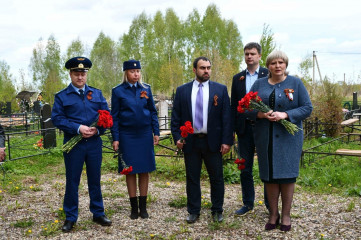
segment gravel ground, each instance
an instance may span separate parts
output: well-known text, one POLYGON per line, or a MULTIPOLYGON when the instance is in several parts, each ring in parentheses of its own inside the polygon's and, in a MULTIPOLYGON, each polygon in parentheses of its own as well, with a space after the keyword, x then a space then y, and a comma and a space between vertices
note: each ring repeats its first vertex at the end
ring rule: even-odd
MULTIPOLYGON (((216 224, 211 221, 211 214, 209 209, 204 208, 201 212, 200 220, 194 224, 186 224, 185 219, 187 212, 185 207, 179 208, 170 207, 168 203, 185 195, 185 182, 168 182, 151 179, 149 188, 150 194, 148 208, 150 218, 133 220, 129 219, 130 207, 124 177, 116 174, 102 175, 102 185, 105 205, 107 214, 114 223, 109 227, 103 227, 93 223, 91 214, 88 210, 89 202, 86 179, 83 174, 80 189, 80 209, 78 222, 71 233, 64 233, 60 231, 63 221, 59 215, 64 192, 64 177, 60 176, 53 180, 29 177, 20 183, 13 183, 13 191, 3 190, 0 194, 0 222, 1 226, 0 233, 1 239, 128 239, 361 239, 361 199, 334 195, 317 195, 303 191, 301 187, 297 185, 292 211, 292 231, 285 233, 279 230, 265 231, 264 226, 267 220, 267 214, 265 206, 258 201, 263 200, 263 187, 257 186, 256 190, 256 205, 254 210, 241 217, 237 217, 232 213, 240 206, 241 192, 240 185, 227 185, 224 206, 225 221, 220 224, 216 224), (18 227, 19 223, 28 221, 30 218, 33 222, 32 226, 18 227), (45 236, 47 231, 53 234, 45 236)), ((210 201, 208 182, 203 181, 202 186, 204 201, 210 201)))

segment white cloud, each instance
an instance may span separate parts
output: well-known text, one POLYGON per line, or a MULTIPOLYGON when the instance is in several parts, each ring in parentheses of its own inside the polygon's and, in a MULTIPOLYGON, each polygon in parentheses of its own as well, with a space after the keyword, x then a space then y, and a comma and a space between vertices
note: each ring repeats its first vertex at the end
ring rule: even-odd
POLYGON ((332 44, 336 44, 336 39, 334 38, 323 38, 319 39, 316 39, 311 41, 310 43, 314 45, 323 45, 332 44))

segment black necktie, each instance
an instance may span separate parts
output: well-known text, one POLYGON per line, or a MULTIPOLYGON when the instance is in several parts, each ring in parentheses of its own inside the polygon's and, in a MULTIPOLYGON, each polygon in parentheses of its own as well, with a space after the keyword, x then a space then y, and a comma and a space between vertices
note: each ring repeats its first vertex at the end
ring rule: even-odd
POLYGON ((79 92, 81 99, 84 99, 84 90, 80 89, 79 92))
POLYGON ((134 84, 131 88, 133 93, 134 93, 135 96, 136 94, 136 88, 134 84))

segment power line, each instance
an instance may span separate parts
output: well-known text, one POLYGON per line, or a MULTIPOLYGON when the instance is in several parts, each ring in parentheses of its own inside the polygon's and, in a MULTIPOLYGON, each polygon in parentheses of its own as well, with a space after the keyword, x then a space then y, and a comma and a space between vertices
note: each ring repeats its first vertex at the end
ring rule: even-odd
POLYGON ((344 55, 361 55, 361 52, 327 52, 317 51, 315 52, 320 53, 333 54, 344 55))

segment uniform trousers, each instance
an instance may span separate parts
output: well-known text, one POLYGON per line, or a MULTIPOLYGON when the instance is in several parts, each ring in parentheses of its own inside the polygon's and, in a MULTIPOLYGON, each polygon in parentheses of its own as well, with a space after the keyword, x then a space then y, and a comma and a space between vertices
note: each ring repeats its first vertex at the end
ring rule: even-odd
POLYGON ((79 185, 84 163, 85 163, 90 201, 90 210, 93 214, 94 217, 99 217, 104 215, 104 208, 101 190, 100 180, 101 174, 102 152, 102 139, 98 136, 94 136, 90 138, 83 139, 68 153, 64 153, 64 157, 66 172, 66 188, 63 206, 66 216, 66 220, 76 222, 78 217, 78 191, 79 185))

